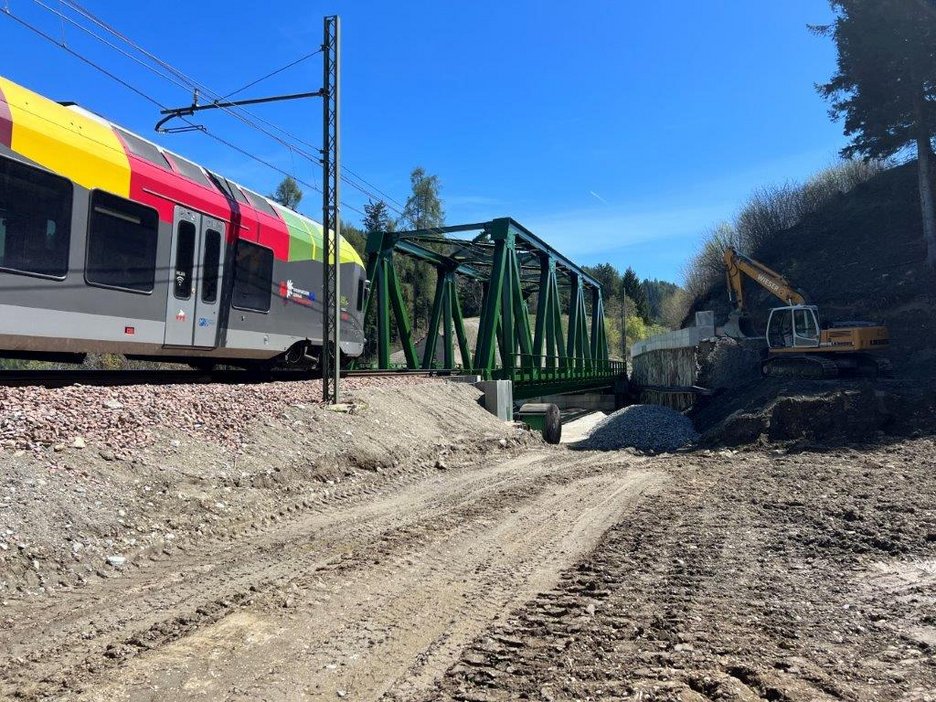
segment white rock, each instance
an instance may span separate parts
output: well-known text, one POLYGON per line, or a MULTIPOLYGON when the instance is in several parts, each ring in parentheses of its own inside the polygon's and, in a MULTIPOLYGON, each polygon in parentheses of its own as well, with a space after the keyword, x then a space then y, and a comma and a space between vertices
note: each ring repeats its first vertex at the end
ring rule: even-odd
POLYGON ((114 567, 118 567, 123 566, 126 562, 126 558, 122 556, 118 555, 112 555, 105 558, 108 564, 114 567))

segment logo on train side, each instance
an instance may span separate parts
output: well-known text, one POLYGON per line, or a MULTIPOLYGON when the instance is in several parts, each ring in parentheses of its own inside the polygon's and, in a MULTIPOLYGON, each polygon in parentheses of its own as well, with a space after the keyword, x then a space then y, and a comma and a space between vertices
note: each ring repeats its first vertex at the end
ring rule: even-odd
POLYGON ((185 311, 181 309, 177 312, 177 313, 175 317, 177 321, 185 321, 187 317, 185 311))
POLYGON ((310 306, 316 301, 316 296, 314 292, 302 289, 294 285, 293 281, 290 279, 285 281, 280 281, 280 296, 286 300, 290 300, 299 304, 310 306))

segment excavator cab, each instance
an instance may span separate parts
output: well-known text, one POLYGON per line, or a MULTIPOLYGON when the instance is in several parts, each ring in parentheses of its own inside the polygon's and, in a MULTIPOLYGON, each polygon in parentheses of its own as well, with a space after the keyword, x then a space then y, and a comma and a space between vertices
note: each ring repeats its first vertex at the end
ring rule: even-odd
POLYGON ((813 305, 792 305, 772 309, 768 319, 766 337, 769 349, 786 348, 811 348, 820 346, 820 327, 817 307, 813 305))

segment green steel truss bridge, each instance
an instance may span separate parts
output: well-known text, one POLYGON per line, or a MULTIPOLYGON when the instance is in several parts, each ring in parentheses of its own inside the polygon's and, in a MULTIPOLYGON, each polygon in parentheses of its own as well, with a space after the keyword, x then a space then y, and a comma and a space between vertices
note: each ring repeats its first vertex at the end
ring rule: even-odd
POLYGON ((489 380, 508 379, 514 382, 514 397, 522 398, 611 387, 626 376, 625 363, 609 360, 601 286, 582 269, 511 218, 500 218, 488 222, 421 230, 370 233, 367 243, 367 271, 370 287, 365 300, 365 319, 376 307, 377 368, 391 370, 391 340, 395 335, 405 355, 406 369, 431 369, 477 375, 489 380), (436 286, 423 353, 419 356, 395 264, 402 256, 431 266, 436 271, 436 286), (483 292, 476 344, 470 346, 459 289, 473 281, 483 292), (442 358, 439 362, 437 345, 442 343, 442 358))

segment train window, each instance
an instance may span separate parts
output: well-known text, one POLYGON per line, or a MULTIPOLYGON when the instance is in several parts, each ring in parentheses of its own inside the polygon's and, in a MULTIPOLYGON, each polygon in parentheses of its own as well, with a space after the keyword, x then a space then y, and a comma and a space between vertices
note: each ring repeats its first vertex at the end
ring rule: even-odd
POLYGON ((274 255, 271 249, 240 239, 237 244, 234 279, 233 306, 239 308, 261 312, 269 312, 271 304, 272 279, 274 255))
POLYGON ((138 293, 151 293, 154 288, 157 241, 158 215, 155 210, 102 191, 94 191, 92 192, 85 277, 89 284, 111 287, 138 293))
POLYGON ((254 208, 275 217, 279 217, 276 212, 266 199, 255 193, 244 188, 243 191, 250 203, 254 208))
POLYGON ((131 153, 151 163, 167 170, 171 170, 168 162, 165 157, 155 145, 137 136, 119 128, 115 128, 123 139, 131 153))
POLYGON ((217 301, 221 248, 221 234, 216 230, 208 229, 205 234, 205 239, 202 274, 202 301, 206 303, 213 303, 217 301))
POLYGON ((210 181, 203 170, 196 164, 181 157, 171 153, 170 155, 177 169, 181 174, 194 181, 207 187, 213 187, 210 181))
POLYGON ((230 181, 222 178, 237 201, 243 204, 249 204, 245 196, 238 186, 230 181))
POLYGON ((174 296, 178 299, 189 299, 191 295, 197 230, 194 224, 186 219, 179 222, 176 239, 174 282, 174 296))
POLYGON ((10 159, 0 158, 0 268, 13 272, 60 278, 64 278, 67 273, 72 205, 72 185, 68 180, 10 159))
POLYGON ((359 278, 357 288, 357 297, 356 308, 358 312, 363 311, 366 287, 365 278, 359 278))

